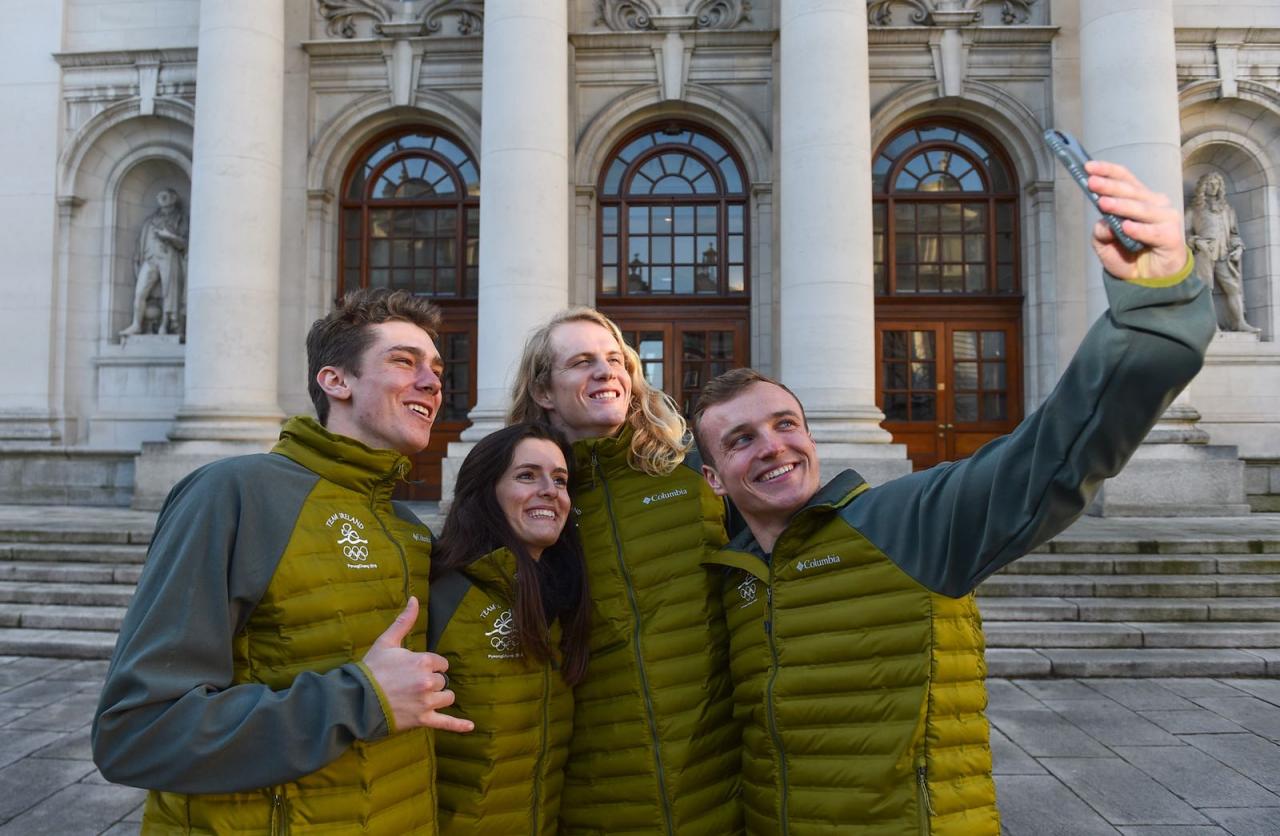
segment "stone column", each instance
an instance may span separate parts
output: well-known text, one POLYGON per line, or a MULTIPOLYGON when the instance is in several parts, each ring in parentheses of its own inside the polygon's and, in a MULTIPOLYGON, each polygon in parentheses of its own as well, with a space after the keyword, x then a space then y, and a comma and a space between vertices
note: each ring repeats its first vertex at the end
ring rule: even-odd
MULTIPOLYGON (((1183 178, 1172 0, 1080 0, 1080 52, 1083 143, 1094 157, 1124 164, 1152 189, 1167 194, 1176 202, 1181 200, 1183 178)), ((1210 446, 1208 434, 1196 425, 1200 416, 1184 394, 1174 401, 1123 472, 1107 483, 1091 511, 1109 516, 1227 514, 1246 513, 1243 467, 1234 447, 1210 446)), ((1093 256, 1087 262, 1094 272, 1089 279, 1086 298, 1091 321, 1106 309, 1105 291, 1093 256)))
POLYGON ((201 4, 200 12, 187 300, 187 338, 183 402, 167 443, 145 445, 138 462, 134 507, 155 507, 176 479, 205 461, 271 446, 283 417, 278 402, 279 310, 283 145, 284 67, 284 0, 221 0, 201 4))
POLYGON ((884 416, 875 404, 874 319, 867 16, 865 5, 839 0, 789 0, 781 5, 779 184, 781 291, 780 377, 803 401, 823 463, 823 479, 852 465, 874 484, 910 471, 904 445, 892 444, 890 435, 879 426, 884 416))
POLYGON ((564 0, 493 0, 485 5, 482 81, 481 180, 477 366, 477 403, 468 416, 473 424, 462 434, 462 442, 451 443, 443 467, 442 497, 450 499, 457 468, 474 442, 504 425, 513 375, 528 334, 568 304, 569 232, 568 11, 564 0))

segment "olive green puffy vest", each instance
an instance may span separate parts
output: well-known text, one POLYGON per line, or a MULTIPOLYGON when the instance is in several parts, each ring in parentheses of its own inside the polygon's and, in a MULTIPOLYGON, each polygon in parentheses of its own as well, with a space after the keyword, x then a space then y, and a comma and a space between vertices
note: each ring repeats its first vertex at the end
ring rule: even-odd
MULTIPOLYGON (((404 608, 410 594, 427 604, 430 545, 415 538, 415 527, 397 517, 389 501, 392 488, 407 470, 408 460, 392 451, 374 451, 329 433, 309 418, 288 421, 274 450, 321 476, 306 501, 266 592, 243 629, 233 640, 234 683, 259 683, 282 690, 304 671, 324 672, 359 659, 404 608), (367 540, 366 549, 345 556, 340 541, 367 540)), ((397 733, 375 741, 358 741, 323 769, 288 783, 247 792, 199 795, 150 792, 144 814, 143 833, 302 833, 435 834, 434 762, 429 731, 421 728, 397 733)), ((425 617, 404 644, 413 651, 425 651, 425 617)))
POLYGON ((835 513, 868 486, 863 483, 832 505, 809 506, 797 514, 777 541, 769 562, 762 555, 726 549, 708 560, 708 570, 722 581, 724 607, 731 634, 736 716, 744 722, 742 771, 748 833, 770 836, 857 832, 879 836, 929 834, 952 836, 996 836, 999 832, 986 718, 984 645, 977 606, 971 594, 954 600, 922 587, 835 513))
POLYGON ((429 637, 430 646, 449 660, 449 683, 457 698, 449 713, 474 721, 475 731, 465 734, 437 734, 436 746, 440 833, 464 836, 509 836, 513 834, 555 834, 573 714, 573 694, 559 672, 560 623, 552 623, 549 638, 555 661, 541 664, 522 653, 514 628, 515 556, 504 548, 476 560, 458 573, 433 581, 433 607, 429 637))
POLYGON ((665 477, 652 477, 627 465, 630 429, 617 438, 584 440, 573 444, 577 467, 573 495, 577 521, 586 557, 592 610, 591 657, 585 678, 575 689, 576 708, 561 814, 563 833, 726 835, 741 832, 741 808, 737 797, 739 730, 733 719, 727 655, 728 645, 717 584, 700 567, 700 561, 725 542, 723 505, 693 468, 681 466, 665 477))

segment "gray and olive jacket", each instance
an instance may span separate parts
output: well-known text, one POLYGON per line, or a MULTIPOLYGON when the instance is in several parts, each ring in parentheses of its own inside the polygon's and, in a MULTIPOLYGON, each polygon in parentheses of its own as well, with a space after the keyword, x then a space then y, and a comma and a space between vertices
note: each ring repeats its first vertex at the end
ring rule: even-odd
MULTIPOLYGON (((330 433, 308 417, 288 421, 273 452, 224 460, 201 468, 174 487, 160 514, 138 589, 123 624, 93 726, 94 759, 108 780, 151 789, 142 823, 144 833, 307 831, 323 827, 389 834, 436 833, 432 740, 425 728, 397 733, 384 697, 360 659, 413 596, 426 604, 431 533, 408 511, 390 502, 392 487, 409 470, 407 458, 330 433)), ((404 643, 413 651, 426 650, 425 617, 404 643)))
POLYGON ((500 549, 432 582, 432 600, 427 647, 449 659, 449 685, 456 697, 451 713, 476 723, 473 733, 436 736, 437 782, 440 833, 468 836, 506 836, 523 833, 551 836, 556 833, 574 705, 572 691, 560 673, 561 624, 553 620, 548 637, 553 659, 541 663, 524 654, 515 630, 516 558, 508 549, 500 549))
POLYGON ((1170 285, 1145 287, 1106 278, 1112 308, 1090 331, 1054 391, 1013 433, 990 442, 965 461, 940 465, 870 489, 852 470, 835 478, 792 518, 767 555, 747 530, 706 563, 720 580, 731 640, 736 715, 743 723, 743 794, 748 832, 768 835, 852 832, 978 836, 999 834, 986 719, 984 643, 973 590, 980 581, 1060 532, 1083 511, 1104 479, 1118 472, 1175 396, 1199 370, 1215 325, 1210 295, 1189 269, 1170 285))
POLYGON ((739 729, 732 716, 726 635, 718 584, 699 565, 725 542, 724 507, 691 462, 660 478, 633 469, 627 461, 632 433, 628 427, 619 437, 575 441, 574 511, 584 549, 593 609, 589 661, 585 677, 575 688, 574 724, 561 807, 561 831, 567 834, 592 833, 686 836, 729 836, 742 830, 738 794, 739 729))

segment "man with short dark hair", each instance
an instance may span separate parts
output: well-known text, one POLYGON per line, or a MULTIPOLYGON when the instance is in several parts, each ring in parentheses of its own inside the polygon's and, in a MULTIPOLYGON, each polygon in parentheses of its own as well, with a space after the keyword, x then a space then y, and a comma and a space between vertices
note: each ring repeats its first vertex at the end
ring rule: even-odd
POLYGON ((433 306, 403 291, 365 290, 350 294, 308 334, 309 388, 321 420, 292 417, 271 453, 226 459, 199 469, 175 486, 160 514, 138 590, 125 618, 93 726, 94 759, 107 779, 150 789, 143 820, 143 832, 290 832, 436 833, 432 729, 468 732, 473 724, 438 712, 453 702, 442 657, 425 652, 425 619, 417 616, 427 595, 431 534, 410 511, 389 499, 393 486, 409 472, 409 456, 425 448, 441 402, 442 362, 434 344, 439 315, 433 306))
POLYGON ((788 389, 750 370, 736 370, 707 383, 693 417, 706 478, 715 492, 730 498, 750 527, 704 564, 722 577, 722 600, 730 634, 735 716, 743 719, 743 798, 749 834, 795 834, 846 832, 962 834, 999 834, 986 719, 984 644, 973 590, 981 580, 1059 533, 1083 511, 1104 479, 1117 473, 1177 393, 1198 371, 1215 326, 1210 296, 1193 272, 1177 210, 1118 165, 1090 162, 1090 188, 1101 196, 1101 209, 1125 217, 1124 231, 1148 247, 1136 258, 1119 247, 1105 223, 1095 225, 1092 243, 1105 269, 1110 310, 1093 326, 1052 394, 1013 433, 990 442, 965 461, 942 464, 871 489, 854 471, 845 471, 819 490, 819 461, 800 402, 788 389))

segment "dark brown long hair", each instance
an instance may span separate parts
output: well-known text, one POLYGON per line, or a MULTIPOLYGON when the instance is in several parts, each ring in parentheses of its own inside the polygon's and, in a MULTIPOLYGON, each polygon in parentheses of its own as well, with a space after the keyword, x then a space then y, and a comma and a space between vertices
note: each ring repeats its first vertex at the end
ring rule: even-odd
POLYGON ((459 468, 453 502, 432 554, 432 578, 460 568, 503 546, 516 556, 516 591, 513 606, 516 631, 524 651, 539 661, 550 661, 549 624, 558 617, 561 623, 562 676, 570 686, 582 680, 587 664, 590 609, 583 555, 574 520, 567 520, 556 543, 544 550, 539 560, 534 561, 522 542, 516 537, 496 497, 496 485, 511 463, 518 443, 526 439, 549 440, 562 450, 572 480, 574 461, 571 449, 560 432, 539 423, 518 423, 493 433, 478 442, 459 468), (551 601, 554 611, 547 613, 546 600, 551 601))

